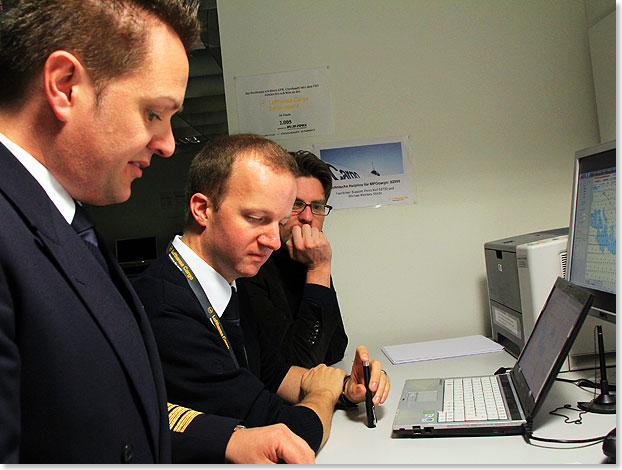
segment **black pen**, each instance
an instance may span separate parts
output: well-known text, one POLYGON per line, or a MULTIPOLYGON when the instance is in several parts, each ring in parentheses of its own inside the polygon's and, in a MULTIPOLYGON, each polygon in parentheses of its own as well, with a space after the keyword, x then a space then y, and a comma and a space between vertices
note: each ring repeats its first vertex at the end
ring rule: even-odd
POLYGON ((369 361, 363 361, 363 365, 364 383, 366 390, 366 403, 367 425, 370 429, 376 427, 376 421, 375 407, 372 401, 373 393, 369 390, 370 376, 370 368, 369 361))

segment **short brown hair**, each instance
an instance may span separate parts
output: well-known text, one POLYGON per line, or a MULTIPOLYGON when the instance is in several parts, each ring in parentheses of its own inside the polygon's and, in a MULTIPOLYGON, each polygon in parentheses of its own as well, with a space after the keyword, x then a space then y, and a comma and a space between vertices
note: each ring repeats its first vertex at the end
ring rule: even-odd
POLYGON ((186 189, 186 224, 190 223, 193 219, 190 209, 190 200, 193 194, 200 193, 207 195, 212 203, 215 210, 218 210, 226 192, 234 161, 240 155, 253 152, 261 159, 262 163, 274 170, 286 171, 297 177, 297 168, 295 160, 278 144, 261 136, 253 134, 237 134, 220 137, 209 143, 195 156, 190 165, 186 189))
POLYGON ((332 189, 332 175, 326 163, 320 159, 313 153, 303 150, 289 153, 294 157, 298 167, 298 176, 309 177, 316 178, 322 184, 324 192, 325 202, 327 202, 330 196, 332 189))
POLYGON ((150 20, 157 19, 174 30, 188 52, 194 47, 200 29, 197 16, 198 0, 21 0, 4 13, 0 27, 0 106, 20 103, 35 78, 41 71, 49 55, 57 50, 65 50, 75 55, 83 64, 94 84, 98 98, 107 83, 112 79, 134 71, 143 64, 147 51, 147 39, 150 29, 150 20))

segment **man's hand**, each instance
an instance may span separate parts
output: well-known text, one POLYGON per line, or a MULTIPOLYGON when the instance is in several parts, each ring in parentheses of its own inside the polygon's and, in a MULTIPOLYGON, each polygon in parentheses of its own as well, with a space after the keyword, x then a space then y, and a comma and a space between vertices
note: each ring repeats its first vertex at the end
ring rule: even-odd
POLYGON ((334 406, 341 394, 343 384, 343 380, 346 374, 344 370, 326 366, 324 363, 306 371, 301 378, 301 390, 305 396, 310 394, 323 395, 327 397, 326 399, 332 401, 331 406, 334 406))
POLYGON ((324 363, 317 366, 304 372, 300 380, 300 391, 304 396, 298 406, 304 406, 309 408, 316 413, 322 423, 323 431, 323 436, 320 448, 324 445, 329 435, 331 426, 334 407, 340 396, 343 385, 343 381, 346 374, 344 370, 328 367, 324 363))
MULTIPOLYGON (((365 400, 366 389, 364 383, 364 378, 362 365, 363 361, 369 360, 369 354, 365 346, 359 346, 356 351, 351 373, 351 379, 348 381, 345 392, 347 399, 355 403, 359 403, 365 400)), ((379 361, 370 360, 370 382, 369 389, 374 393, 373 402, 376 405, 384 403, 388 395, 390 388, 390 381, 387 374, 382 371, 382 365, 379 361)))
POLYGON ((294 464, 312 464, 316 461, 314 452, 304 440, 294 433, 284 424, 276 424, 264 427, 241 429, 234 431, 226 448, 225 457, 228 462, 240 464, 264 464, 277 463, 281 461, 294 464))
POLYGON ((292 235, 286 243, 290 257, 293 259, 302 263, 307 267, 307 282, 322 285, 326 287, 330 287, 330 282, 332 251, 330 244, 324 233, 317 228, 307 224, 300 226, 294 226, 292 229, 292 235))

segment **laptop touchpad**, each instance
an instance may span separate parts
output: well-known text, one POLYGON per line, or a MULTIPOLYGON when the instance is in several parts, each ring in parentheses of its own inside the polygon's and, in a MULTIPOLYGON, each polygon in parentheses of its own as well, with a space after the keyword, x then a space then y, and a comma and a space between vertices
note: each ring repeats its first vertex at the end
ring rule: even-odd
POLYGON ((417 392, 415 401, 419 402, 426 401, 424 402, 432 401, 436 401, 437 399, 437 391, 419 391, 421 392, 417 392))

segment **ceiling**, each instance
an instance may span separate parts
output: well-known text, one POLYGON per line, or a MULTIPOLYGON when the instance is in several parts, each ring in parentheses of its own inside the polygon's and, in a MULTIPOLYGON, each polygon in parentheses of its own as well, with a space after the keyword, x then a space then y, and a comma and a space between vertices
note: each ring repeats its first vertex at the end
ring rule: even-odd
POLYGON ((172 126, 177 146, 176 153, 186 151, 188 146, 206 142, 216 136, 228 134, 225 96, 217 12, 216 5, 216 0, 201 0, 199 11, 199 17, 201 24, 201 32, 199 44, 192 52, 189 59, 190 67, 188 84, 184 101, 183 110, 175 115, 172 120, 172 126))

